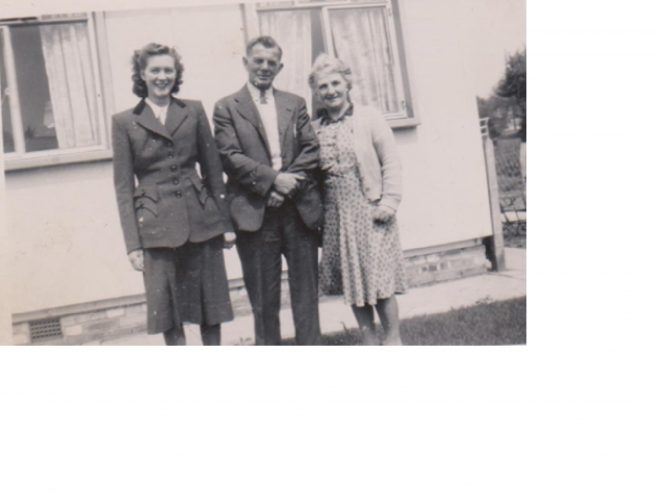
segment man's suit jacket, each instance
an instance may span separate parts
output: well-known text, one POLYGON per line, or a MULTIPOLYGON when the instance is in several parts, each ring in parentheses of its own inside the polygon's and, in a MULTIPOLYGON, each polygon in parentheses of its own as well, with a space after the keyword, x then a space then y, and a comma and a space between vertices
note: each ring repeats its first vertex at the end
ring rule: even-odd
MULTIPOLYGON (((213 117, 217 146, 228 176, 227 187, 230 212, 237 230, 255 231, 261 228, 268 196, 277 173, 271 166, 271 158, 266 133, 257 108, 246 85, 241 90, 218 101, 215 106, 213 117)), ((319 188, 319 145, 312 128, 303 98, 290 93, 274 89, 273 93, 276 106, 283 172, 300 172, 306 177, 292 198, 306 226, 315 231, 321 227, 323 215, 322 200, 319 188)))
POLYGON ((164 127, 143 99, 136 107, 113 116, 112 126, 114 181, 121 223, 128 252, 139 248, 178 247, 188 241, 201 242, 233 229, 229 218, 221 165, 206 114, 200 102, 171 98, 164 127), (197 173, 195 163, 199 163, 203 179, 197 173))

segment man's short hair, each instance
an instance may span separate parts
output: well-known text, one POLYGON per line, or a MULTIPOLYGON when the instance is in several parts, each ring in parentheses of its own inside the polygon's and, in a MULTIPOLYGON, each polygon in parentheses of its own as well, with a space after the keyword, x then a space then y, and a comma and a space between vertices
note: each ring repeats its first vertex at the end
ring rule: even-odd
POLYGON ((246 52, 247 56, 250 54, 254 46, 259 44, 267 48, 276 48, 279 53, 279 60, 283 59, 282 58, 283 51, 281 47, 274 38, 268 35, 263 35, 250 39, 246 46, 246 52))

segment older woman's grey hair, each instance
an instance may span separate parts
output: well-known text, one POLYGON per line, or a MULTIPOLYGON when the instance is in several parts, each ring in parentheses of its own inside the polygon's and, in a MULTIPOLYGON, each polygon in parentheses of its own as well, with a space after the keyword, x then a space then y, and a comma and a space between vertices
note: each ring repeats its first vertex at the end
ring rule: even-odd
POLYGON ((317 81, 320 76, 329 74, 338 73, 344 78, 347 83, 348 89, 352 89, 352 71, 346 63, 339 59, 323 53, 316 57, 311 70, 308 80, 309 85, 313 90, 317 89, 317 81))

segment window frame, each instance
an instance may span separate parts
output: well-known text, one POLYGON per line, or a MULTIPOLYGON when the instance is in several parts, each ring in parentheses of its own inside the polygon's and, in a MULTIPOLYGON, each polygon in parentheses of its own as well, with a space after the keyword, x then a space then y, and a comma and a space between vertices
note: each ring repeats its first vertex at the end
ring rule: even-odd
POLYGON ((13 20, 0 20, 0 34, 3 38, 8 89, 10 94, 10 109, 13 134, 19 136, 18 140, 14 137, 16 151, 3 153, 5 171, 11 171, 65 164, 111 160, 112 153, 109 140, 108 104, 105 100, 108 93, 106 71, 103 65, 100 46, 99 25, 103 18, 92 12, 85 12, 78 15, 71 15, 64 18, 44 16, 13 20), (22 118, 16 78, 15 54, 11 42, 10 30, 12 26, 76 23, 82 21, 86 23, 94 82, 96 89, 96 108, 98 119, 99 144, 91 146, 67 149, 54 149, 29 152, 25 150, 23 132, 16 132, 15 127, 22 129, 22 118))
POLYGON ((400 0, 366 0, 358 3, 346 0, 310 1, 306 0, 292 0, 292 5, 283 2, 279 5, 258 6, 257 3, 242 3, 245 37, 245 42, 260 33, 258 17, 258 12, 269 11, 282 11, 315 9, 320 10, 322 17, 322 36, 325 45, 335 56, 330 28, 330 10, 336 10, 357 9, 367 7, 382 7, 386 9, 388 28, 391 35, 391 47, 394 59, 394 76, 396 88, 401 96, 403 106, 406 116, 397 116, 385 115, 387 121, 392 129, 415 127, 420 124, 413 102, 414 101, 411 74, 409 68, 409 59, 404 41, 404 31, 403 15, 401 11, 400 0))

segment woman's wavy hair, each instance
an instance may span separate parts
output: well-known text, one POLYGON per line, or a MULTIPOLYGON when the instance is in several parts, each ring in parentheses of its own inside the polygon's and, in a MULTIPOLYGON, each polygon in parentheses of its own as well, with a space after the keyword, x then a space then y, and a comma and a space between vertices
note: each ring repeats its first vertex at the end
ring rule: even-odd
POLYGON ((176 79, 171 92, 173 95, 178 92, 183 81, 182 76, 184 70, 184 66, 181 62, 181 57, 174 48, 164 45, 152 42, 135 51, 132 57, 132 74, 133 86, 132 90, 134 94, 141 98, 145 98, 148 94, 146 83, 141 76, 141 72, 146 68, 149 57, 160 55, 168 55, 173 58, 176 71, 176 79))
POLYGON ((314 92, 316 89, 317 80, 320 75, 335 73, 340 74, 345 80, 349 89, 351 90, 353 81, 352 72, 348 65, 340 59, 331 56, 325 53, 321 53, 316 58, 312 66, 311 72, 308 78, 308 84, 314 92))

